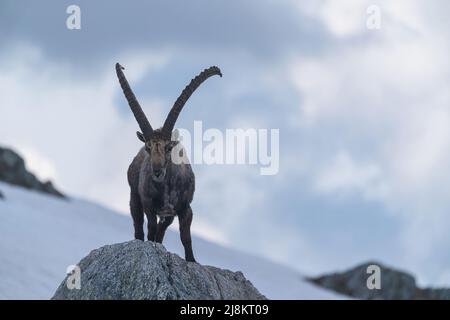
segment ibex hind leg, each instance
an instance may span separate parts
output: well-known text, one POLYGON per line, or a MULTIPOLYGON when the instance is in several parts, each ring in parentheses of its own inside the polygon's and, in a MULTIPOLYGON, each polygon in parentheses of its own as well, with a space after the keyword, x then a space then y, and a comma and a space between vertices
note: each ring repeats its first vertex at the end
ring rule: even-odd
POLYGON ((134 230, 135 231, 134 235, 135 239, 142 240, 143 242, 144 238, 144 233, 143 229, 144 219, 144 214, 143 209, 140 198, 138 194, 138 193, 131 191, 130 198, 130 207, 131 215, 133 220, 134 230))
POLYGON ((193 216, 193 214, 190 205, 184 211, 179 213, 178 218, 179 218, 179 222, 180 238, 185 250, 185 257, 186 261, 196 262, 193 252, 192 247, 191 235, 190 228, 193 216))
POLYGON ((166 216, 168 217, 161 218, 159 222, 158 222, 156 234, 156 242, 158 243, 162 243, 166 230, 171 224, 173 222, 174 218, 172 215, 172 217, 166 216))

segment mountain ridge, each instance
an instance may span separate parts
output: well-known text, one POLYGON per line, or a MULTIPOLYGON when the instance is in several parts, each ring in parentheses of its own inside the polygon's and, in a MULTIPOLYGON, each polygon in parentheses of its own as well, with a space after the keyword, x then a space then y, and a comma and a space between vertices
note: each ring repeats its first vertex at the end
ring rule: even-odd
MULTIPOLYGON (((11 149, 0 146, 0 181, 1 181, 28 189, 37 191, 61 198, 67 198, 63 193, 56 189, 51 181, 46 181, 42 182, 32 173, 26 168, 25 161, 20 155, 11 149)), ((0 198, 2 198, 1 191, 0 192, 0 198)))
POLYGON ((410 300, 425 300, 429 299, 450 300, 450 288, 424 288, 418 287, 414 276, 407 272, 395 268, 389 267, 377 261, 369 261, 358 265, 345 271, 326 274, 316 277, 308 278, 308 281, 322 287, 352 297, 362 299, 410 300), (375 266, 379 268, 380 282, 380 288, 369 289, 367 286, 367 280, 370 275, 369 266, 375 266))

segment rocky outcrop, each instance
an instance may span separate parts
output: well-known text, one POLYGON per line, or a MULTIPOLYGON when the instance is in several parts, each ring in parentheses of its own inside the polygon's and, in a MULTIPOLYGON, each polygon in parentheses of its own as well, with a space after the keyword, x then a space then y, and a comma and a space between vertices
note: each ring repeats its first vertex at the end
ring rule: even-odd
POLYGON ((0 147, 0 180, 10 184, 53 195, 58 197, 65 198, 63 194, 54 187, 50 181, 42 182, 37 179, 35 175, 29 172, 26 168, 24 160, 17 153, 10 149, 0 147))
POLYGON ((244 276, 241 272, 234 272, 200 264, 186 261, 178 256, 167 251, 163 245, 146 241, 134 240, 128 242, 105 246, 93 251, 78 263, 81 275, 80 289, 68 289, 66 278, 58 288, 52 299, 149 299, 153 300, 216 299, 249 299, 253 300, 266 299, 244 276))
POLYGON ((314 278, 307 279, 317 285, 330 290, 353 297, 363 299, 392 299, 401 300, 424 299, 450 299, 450 289, 420 288, 416 286, 416 282, 414 277, 408 273, 387 267, 377 262, 367 262, 352 269, 344 272, 325 275, 314 278), (368 273, 367 268, 371 265, 375 265, 380 267, 380 289, 369 289, 367 285, 367 279, 373 273, 368 273))

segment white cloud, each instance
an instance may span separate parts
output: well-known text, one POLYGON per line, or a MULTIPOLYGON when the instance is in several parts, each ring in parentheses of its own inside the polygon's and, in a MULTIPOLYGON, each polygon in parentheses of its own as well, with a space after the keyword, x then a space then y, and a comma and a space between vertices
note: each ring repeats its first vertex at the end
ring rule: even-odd
MULTIPOLYGON (((450 225, 447 215, 450 172, 447 168, 449 161, 449 76, 447 11, 425 1, 312 1, 295 2, 302 12, 296 20, 279 15, 261 19, 256 11, 245 20, 240 40, 225 34, 210 43, 202 32, 187 32, 195 36, 190 40, 178 33, 179 26, 172 23, 170 33, 160 28, 119 29, 122 38, 131 33, 136 39, 122 46, 137 48, 142 39, 156 36, 150 50, 127 51, 107 63, 108 69, 77 74, 77 62, 85 60, 85 44, 106 40, 93 29, 79 43, 79 49, 69 56, 64 43, 30 36, 52 54, 52 59, 35 47, 22 44, 13 48, 4 46, 0 56, 0 135, 3 143, 23 149, 33 146, 32 152, 24 152, 34 168, 54 178, 63 191, 88 197, 128 213, 128 192, 126 169, 140 145, 135 136, 137 125, 129 112, 127 117, 120 112, 127 107, 115 77, 114 66, 116 59, 125 66, 127 76, 134 88, 153 70, 165 67, 168 61, 182 67, 202 64, 206 61, 219 64, 224 70, 221 104, 219 125, 269 127, 280 128, 281 150, 280 174, 268 180, 260 179, 257 168, 208 166, 194 169, 197 177, 197 189, 193 204, 195 216, 193 230, 205 237, 303 266, 332 268, 329 243, 316 244, 322 239, 330 239, 321 233, 325 223, 315 226, 314 221, 336 217, 331 198, 336 194, 358 196, 365 200, 377 200, 397 218, 403 231, 400 237, 405 249, 399 255, 399 260, 425 267, 424 257, 438 256, 447 243, 446 230, 450 225), (368 31, 365 24, 367 6, 378 4, 382 11, 382 28, 377 31, 368 31), (248 41, 257 29, 253 19, 279 31, 248 41), (316 205, 316 195, 329 211, 319 214, 316 205), (297 20, 299 29, 275 26, 291 26, 297 20), (273 47, 279 56, 266 55, 273 47), (174 50, 154 49, 167 45, 174 50), (305 194, 309 187, 318 194, 305 194)), ((137 95, 155 126, 161 124, 167 112, 166 103, 160 96, 137 95)), ((340 223, 360 227, 355 221, 333 221, 337 225, 330 226, 338 247, 346 241, 340 223)), ((116 56, 115 52, 108 52, 108 42, 100 42, 99 55, 116 56)), ((203 109, 202 120, 212 119, 217 112, 203 109)), ((349 203, 347 209, 359 211, 358 200, 349 203)), ((218 14, 218 18, 233 24, 232 16, 218 14)), ((376 247, 370 238, 366 243, 376 247)))
POLYGON ((433 185, 447 170, 445 169, 450 160, 450 113, 448 109, 442 106, 436 106, 435 104, 433 108, 425 108, 418 110, 412 114, 410 121, 400 128, 391 142, 387 144, 387 152, 391 162, 391 173, 395 175, 395 179, 403 182, 402 187, 413 191, 417 190, 422 191, 424 186, 433 185))
POLYGON ((315 185, 317 191, 326 193, 345 192, 361 192, 365 196, 369 197, 378 192, 380 180, 382 174, 380 168, 375 164, 358 164, 345 152, 339 152, 331 164, 320 172, 315 185))
POLYGON ((366 25, 367 19, 373 14, 372 10, 368 12, 368 8, 375 6, 380 10, 381 25, 381 29, 390 32, 401 30, 406 33, 420 33, 427 32, 434 23, 430 23, 430 17, 443 7, 443 2, 431 4, 429 2, 421 0, 412 1, 408 0, 380 0, 376 1, 366 0, 343 0, 339 1, 331 0, 318 1, 312 0, 308 0, 300 2, 293 0, 293 5, 303 14, 320 21, 331 35, 343 41, 347 38, 364 35, 370 35, 366 32, 374 32, 367 29, 366 25))
POLYGON ((357 35, 363 33, 366 27, 366 21, 367 17, 366 10, 372 3, 371 1, 363 0, 344 0, 338 1, 328 0, 322 1, 309 0, 300 2, 297 1, 293 2, 300 12, 309 16, 315 19, 319 19, 330 33, 337 37, 344 37, 357 35))
MULTIPOLYGON (((448 41, 442 41, 448 31, 430 22, 426 10, 416 3, 409 7, 403 2, 381 2, 381 7, 388 17, 375 38, 366 37, 362 42, 342 43, 336 50, 312 56, 300 55, 289 67, 293 84, 297 89, 301 99, 300 110, 297 123, 303 135, 314 136, 327 135, 327 149, 313 145, 306 152, 311 155, 310 170, 316 191, 332 194, 358 190, 363 198, 377 199, 392 213, 402 218, 402 240, 405 248, 404 259, 417 264, 425 258, 438 254, 434 249, 440 244, 445 243, 450 220, 446 213, 450 203, 446 190, 450 190, 450 110, 448 45, 448 41), (328 159, 333 159, 331 166, 328 159)), ((352 33, 356 28, 334 25, 334 29, 339 35, 352 33)))
POLYGON ((364 30, 366 17, 366 10, 367 6, 364 1, 358 0, 346 0, 342 1, 326 1, 320 9, 320 14, 329 30, 338 36, 343 36, 352 35, 356 33, 360 33, 364 30))
MULTIPOLYGON (((126 181, 126 167, 139 148, 135 133, 137 126, 132 116, 127 117, 120 114, 119 107, 127 107, 116 79, 113 60, 110 64, 111 68, 88 78, 77 75, 74 70, 66 66, 48 61, 36 47, 22 45, 8 48, 9 58, 0 62, 0 105, 2 106, 0 122, 0 133, 3 143, 20 148, 32 168, 37 174, 55 179, 56 185, 75 194, 98 200, 116 208, 126 208, 128 201, 128 193, 126 181)), ((153 54, 127 53, 120 57, 126 62, 128 79, 135 85, 148 69, 159 67, 166 62, 163 57, 153 54)), ((145 109, 155 107, 151 112, 156 119, 162 118, 157 100, 146 100, 152 105, 146 105, 145 109)))
POLYGON ((57 180, 57 172, 53 160, 47 158, 41 154, 32 146, 14 145, 13 149, 20 154, 22 158, 26 159, 26 167, 42 181, 46 181, 50 180, 53 181, 57 180))

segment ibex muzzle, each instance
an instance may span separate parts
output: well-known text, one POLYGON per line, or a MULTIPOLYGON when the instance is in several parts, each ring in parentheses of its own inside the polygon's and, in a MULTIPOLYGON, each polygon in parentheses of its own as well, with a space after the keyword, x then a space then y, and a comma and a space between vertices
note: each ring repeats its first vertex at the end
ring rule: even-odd
POLYGON ((206 69, 193 79, 185 88, 174 104, 167 117, 162 128, 153 130, 149 122, 130 87, 122 71, 123 67, 117 63, 116 72, 121 86, 130 107, 141 130, 137 135, 144 145, 131 163, 128 170, 128 180, 130 187, 130 209, 133 220, 136 239, 144 240, 143 226, 144 222, 144 212, 147 217, 148 223, 148 240, 162 243, 166 229, 173 221, 175 216, 178 216, 180 228, 180 235, 185 251, 185 257, 187 261, 195 261, 192 249, 190 227, 192 220, 192 211, 190 205, 192 201, 195 187, 195 178, 190 164, 185 161, 181 163, 172 161, 172 150, 179 142, 171 139, 173 130, 177 119, 186 102, 192 94, 205 80, 214 75, 222 76, 220 69, 214 66, 206 69))
POLYGON ((167 171, 167 164, 172 161, 171 157, 172 149, 178 143, 175 141, 169 141, 162 139, 150 139, 150 141, 145 142, 145 150, 150 156, 151 161, 150 162, 151 167, 152 177, 155 182, 163 182, 167 171))

